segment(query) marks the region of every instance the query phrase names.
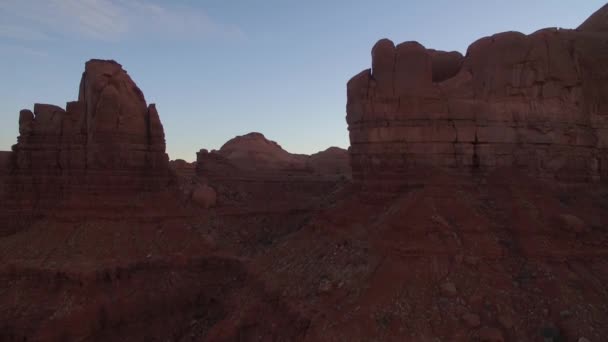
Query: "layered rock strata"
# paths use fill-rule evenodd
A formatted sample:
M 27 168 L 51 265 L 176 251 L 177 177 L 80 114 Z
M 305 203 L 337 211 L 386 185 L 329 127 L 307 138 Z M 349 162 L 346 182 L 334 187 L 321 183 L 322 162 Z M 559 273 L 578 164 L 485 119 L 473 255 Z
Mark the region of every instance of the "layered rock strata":
M 0 198 L 3 198 L 5 195 L 6 179 L 9 173 L 11 164 L 12 164 L 11 160 L 13 155 L 10 151 L 0 151 Z
M 35 104 L 33 110 L 21 110 L 19 118 L 19 140 L 14 146 L 10 163 L 11 175 L 8 180 L 7 188 L 13 197 L 29 200 L 51 199 L 76 193 L 107 193 L 118 194 L 128 192 L 159 189 L 166 186 L 168 178 L 168 157 L 166 153 L 163 127 L 154 104 L 147 105 L 143 94 L 120 64 L 113 61 L 91 60 L 86 63 L 77 101 L 67 103 L 65 109 L 49 104 Z
M 424 181 L 424 175 L 434 169 L 458 173 L 483 172 L 500 168 L 513 168 L 541 178 L 578 182 L 599 181 L 608 177 L 608 59 L 608 31 L 594 19 L 597 13 L 577 30 L 544 29 L 528 35 L 516 32 L 506 32 L 483 38 L 470 45 L 464 57 L 456 52 L 447 53 L 428 49 L 416 42 L 406 42 L 396 46 L 388 39 L 379 40 L 372 50 L 372 68 L 364 71 L 352 78 L 347 85 L 347 119 L 350 135 L 350 153 L 353 176 L 356 181 Z

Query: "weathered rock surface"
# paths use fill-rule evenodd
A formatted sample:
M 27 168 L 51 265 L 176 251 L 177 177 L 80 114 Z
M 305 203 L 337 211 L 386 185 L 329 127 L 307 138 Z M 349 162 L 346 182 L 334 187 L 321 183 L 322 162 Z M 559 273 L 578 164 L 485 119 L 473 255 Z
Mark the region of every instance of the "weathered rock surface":
M 0 175 L 3 175 L 7 173 L 11 165 L 11 162 L 12 152 L 8 151 L 0 151 Z
M 603 7 L 577 30 L 543 29 L 529 35 L 513 32 L 505 32 L 480 39 L 469 46 L 466 56 L 426 49 L 415 41 L 396 45 L 386 39 L 381 40 L 372 48 L 372 68 L 361 72 L 348 82 L 347 122 L 349 126 L 351 163 L 354 177 L 357 181 L 390 180 L 402 182 L 412 181 L 432 169 L 454 171 L 460 173 L 472 171 L 482 172 L 504 167 L 522 170 L 537 177 L 577 182 L 596 181 L 608 177 L 608 72 L 605 66 L 608 61 L 608 50 L 605 46 L 608 30 L 604 30 L 607 7 Z
M 192 194 L 192 201 L 201 207 L 205 209 L 211 208 L 216 205 L 217 199 L 217 194 L 215 190 L 211 187 L 205 184 L 202 184 L 197 186 L 194 190 Z
M 197 155 L 197 170 L 200 175 L 213 175 L 228 176 L 244 172 L 251 175 L 281 176 L 283 174 L 308 176 L 312 174 L 323 175 L 350 175 L 349 157 L 346 150 L 336 147 L 332 147 L 312 155 L 293 154 L 285 150 L 277 143 L 268 139 L 261 133 L 253 132 L 242 136 L 238 136 L 228 141 L 217 151 L 209 151 L 202 149 Z
M 195 164 L 193 163 L 188 162 L 182 159 L 178 159 L 174 160 L 171 160 L 169 163 L 170 167 L 177 170 L 178 169 L 191 169 L 195 167 Z
M 207 184 L 214 188 L 217 194 L 217 208 L 240 208 L 245 207 L 257 212 L 289 210 L 309 211 L 317 202 L 343 185 L 350 176 L 350 168 L 347 151 L 334 147 L 312 155 L 294 154 L 287 152 L 277 143 L 267 139 L 260 133 L 250 133 L 230 140 L 218 150 L 209 151 L 203 148 L 197 153 L 196 178 L 189 184 Z M 185 194 L 196 190 L 193 186 L 183 186 Z
M 308 168 L 313 170 L 319 174 L 339 174 L 347 176 L 350 176 L 350 168 L 349 155 L 347 150 L 337 147 L 331 147 L 323 151 L 310 155 L 306 160 Z
M 187 179 L 195 176 L 196 172 L 196 162 L 188 162 L 182 159 L 177 159 L 169 161 L 169 167 L 174 175 L 179 178 L 183 180 L 183 179 Z
M 212 177 L 218 176 L 219 177 L 231 176 L 238 173 L 238 168 L 228 159 L 215 151 L 210 152 L 206 149 L 201 149 L 197 154 L 196 169 L 196 173 L 201 176 Z
M 596 32 L 604 32 L 608 31 L 608 3 L 594 13 L 584 22 L 577 29 L 581 31 Z
M 218 152 L 222 156 L 241 169 L 246 170 L 288 169 L 301 169 L 305 168 L 305 163 L 303 156 L 292 154 L 286 151 L 278 144 L 274 141 L 268 140 L 261 133 L 253 132 L 242 136 L 238 136 L 230 140 L 223 145 Z
M 4 198 L 5 194 L 6 183 L 5 185 L 7 176 L 8 176 L 11 164 L 12 153 L 8 151 L 0 151 L 0 198 Z
M 9 160 L 12 153 L 11 151 L 0 151 L 0 162 L 2 166 L 3 167 L 7 167 L 8 160 Z
M 68 102 L 65 110 L 57 106 L 45 104 L 35 104 L 33 111 L 21 110 L 19 118 L 19 135 L 17 144 L 13 146 L 14 162 L 10 165 L 13 175 L 9 181 L 11 195 L 36 201 L 45 197 L 55 200 L 58 195 L 67 195 L 78 192 L 90 193 L 105 192 L 117 193 L 160 189 L 167 185 L 168 173 L 168 157 L 165 151 L 164 131 L 154 104 L 147 105 L 143 94 L 120 64 L 113 61 L 91 60 L 86 63 L 80 86 L 78 101 Z

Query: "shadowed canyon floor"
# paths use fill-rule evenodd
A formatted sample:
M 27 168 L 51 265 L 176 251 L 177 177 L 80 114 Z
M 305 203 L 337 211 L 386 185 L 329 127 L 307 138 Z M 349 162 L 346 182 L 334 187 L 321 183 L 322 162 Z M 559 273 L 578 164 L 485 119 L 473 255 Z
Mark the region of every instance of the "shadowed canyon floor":
M 608 60 L 606 18 L 608 7 L 602 8 L 576 30 L 542 31 L 529 36 L 509 32 L 473 43 L 467 56 L 427 49 L 416 43 L 395 44 L 382 39 L 372 51 L 372 68 L 349 81 L 347 119 L 351 136 L 350 151 L 333 147 L 309 156 L 290 153 L 258 132 L 236 137 L 216 151 L 200 150 L 195 162 L 168 161 L 160 116 L 119 63 L 92 59 L 85 66 L 78 100 L 61 107 L 39 104 L 19 114 L 19 139 L 11 152 L 0 152 L 0 341 L 560 341 L 607 341 L 608 329 L 608 188 L 606 184 L 605 98 L 608 81 L 602 62 Z

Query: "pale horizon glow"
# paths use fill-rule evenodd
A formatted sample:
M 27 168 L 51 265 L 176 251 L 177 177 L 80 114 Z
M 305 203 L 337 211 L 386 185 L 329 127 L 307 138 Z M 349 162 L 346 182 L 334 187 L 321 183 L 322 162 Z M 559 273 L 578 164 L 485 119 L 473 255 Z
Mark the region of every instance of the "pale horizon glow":
M 465 53 L 469 44 L 482 37 L 505 31 L 518 31 L 528 34 L 545 27 L 575 28 L 605 3 L 598 0 L 537 0 L 517 0 L 506 2 L 474 0 L 465 1 L 437 0 L 422 3 L 396 0 L 374 1 L 345 0 L 300 2 L 279 0 L 254 1 L 140 0 L 4 0 L 0 5 L 0 73 L 0 150 L 8 150 L 17 142 L 19 109 L 33 108 L 34 103 L 51 103 L 65 108 L 65 103 L 76 99 L 81 75 L 86 61 L 93 58 L 113 59 L 122 64 L 146 96 L 148 103 L 156 103 L 166 133 L 167 151 L 171 159 L 195 160 L 197 151 L 203 148 L 210 150 L 217 149 L 230 139 L 251 132 L 260 132 L 292 153 L 312 154 L 332 146 L 347 148 L 349 144 L 345 119 L 346 81 L 371 65 L 371 47 L 379 39 L 388 38 L 397 43 L 414 39 L 428 48 Z

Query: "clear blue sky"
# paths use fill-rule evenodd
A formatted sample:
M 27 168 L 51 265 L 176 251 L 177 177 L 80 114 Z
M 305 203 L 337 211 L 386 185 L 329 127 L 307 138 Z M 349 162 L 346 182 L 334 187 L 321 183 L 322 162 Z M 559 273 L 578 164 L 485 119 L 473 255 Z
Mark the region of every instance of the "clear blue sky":
M 345 120 L 346 83 L 353 75 L 370 66 L 370 49 L 379 38 L 387 37 L 396 42 L 417 40 L 427 47 L 465 52 L 468 45 L 480 37 L 507 30 L 529 33 L 544 27 L 574 28 L 605 3 L 598 0 L 481 0 L 477 1 L 429 0 L 425 1 L 293 0 L 172 0 L 0 0 L 0 150 L 9 150 L 18 135 L 18 112 L 36 102 L 57 104 L 63 107 L 67 101 L 75 100 L 85 61 L 91 58 L 114 59 L 121 63 L 145 94 L 147 101 L 156 103 L 165 128 L 168 152 L 171 158 L 195 159 L 195 152 L 202 148 L 215 149 L 236 135 L 257 131 L 278 142 L 291 153 L 312 153 L 333 146 L 348 147 L 348 135 Z

